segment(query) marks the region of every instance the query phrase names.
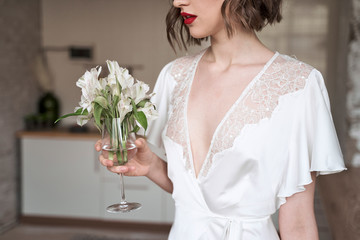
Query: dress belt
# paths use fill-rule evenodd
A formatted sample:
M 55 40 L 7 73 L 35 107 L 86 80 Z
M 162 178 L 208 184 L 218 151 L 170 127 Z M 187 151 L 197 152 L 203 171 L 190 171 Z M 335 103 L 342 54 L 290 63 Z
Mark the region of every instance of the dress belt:
M 242 239 L 243 226 L 242 222 L 237 223 L 236 220 L 232 219 L 228 219 L 224 229 L 223 235 L 221 239 L 223 240 L 238 239 Z M 233 226 L 236 225 L 236 227 Z M 234 224 L 235 223 L 237 224 Z
M 222 235 L 221 240 L 243 240 L 243 223 L 259 222 L 269 220 L 270 216 L 260 217 L 255 218 L 239 217 L 230 217 L 218 215 L 208 211 L 204 212 L 193 211 L 189 212 L 187 210 L 188 214 L 188 217 L 192 215 L 193 217 L 198 218 L 198 220 L 202 221 L 201 218 L 209 223 L 216 221 L 221 221 L 222 224 L 226 221 Z
M 257 218 L 250 218 L 252 219 L 246 218 L 230 217 L 216 216 L 212 216 L 212 218 L 214 218 L 226 220 L 226 222 L 221 239 L 222 240 L 234 240 L 234 239 L 238 240 L 242 240 L 243 238 L 243 223 L 264 221 L 269 219 L 271 217 L 269 216 Z

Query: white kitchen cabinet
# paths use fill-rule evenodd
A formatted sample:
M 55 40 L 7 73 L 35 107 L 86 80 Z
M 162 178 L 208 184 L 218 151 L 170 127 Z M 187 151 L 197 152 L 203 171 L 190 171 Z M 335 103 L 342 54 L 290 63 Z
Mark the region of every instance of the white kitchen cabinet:
M 89 217 L 95 218 L 99 216 L 100 212 L 99 206 L 100 204 L 100 174 L 96 161 L 96 156 L 94 148 L 94 140 L 51 138 L 38 138 L 24 137 L 21 141 L 21 152 L 22 160 L 21 165 L 22 173 L 21 177 L 22 187 L 22 213 L 26 215 L 42 215 L 66 217 L 66 216 Z
M 122 214 L 111 214 L 106 212 L 106 206 L 120 202 L 120 189 L 119 176 L 102 167 L 98 161 L 98 153 L 93 149 L 98 135 L 56 134 L 22 133 L 20 137 L 21 153 L 21 195 L 22 216 L 39 216 L 79 218 L 87 218 L 103 220 L 107 220 L 160 223 L 172 223 L 174 215 L 174 205 L 170 194 L 165 192 L 145 177 L 124 177 L 127 201 L 136 201 L 143 205 L 141 209 L 133 212 Z

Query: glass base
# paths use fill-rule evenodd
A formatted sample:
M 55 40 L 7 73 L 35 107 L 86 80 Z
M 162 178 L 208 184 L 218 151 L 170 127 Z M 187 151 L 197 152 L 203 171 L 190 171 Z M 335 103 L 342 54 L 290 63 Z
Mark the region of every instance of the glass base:
M 123 213 L 132 211 L 140 209 L 143 206 L 139 203 L 129 202 L 123 202 L 125 203 L 114 204 L 106 208 L 107 212 L 112 213 Z

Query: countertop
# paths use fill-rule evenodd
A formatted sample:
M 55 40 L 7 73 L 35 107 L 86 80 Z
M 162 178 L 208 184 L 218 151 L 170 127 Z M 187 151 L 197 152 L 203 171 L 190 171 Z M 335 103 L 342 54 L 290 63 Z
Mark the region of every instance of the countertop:
M 17 134 L 16 134 L 18 138 L 52 138 L 81 139 L 85 139 L 83 140 L 90 139 L 100 139 L 101 137 L 100 133 L 95 131 L 83 132 L 70 132 L 69 129 L 51 129 L 47 130 L 43 130 L 29 131 L 26 130 L 17 132 Z

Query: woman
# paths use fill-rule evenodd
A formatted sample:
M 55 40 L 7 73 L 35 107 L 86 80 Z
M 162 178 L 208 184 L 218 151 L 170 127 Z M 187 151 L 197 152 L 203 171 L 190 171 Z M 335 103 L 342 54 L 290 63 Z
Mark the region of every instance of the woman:
M 316 174 L 327 174 L 344 170 L 342 156 L 331 117 L 328 97 L 322 76 L 317 70 L 306 64 L 268 49 L 257 38 L 255 32 L 260 30 L 268 23 L 272 24 L 281 20 L 280 7 L 282 0 L 175 0 L 167 18 L 169 40 L 171 44 L 200 43 L 202 39 L 209 37 L 212 45 L 197 55 L 180 58 L 166 65 L 161 72 L 154 90 L 156 94 L 154 98 L 160 118 L 151 123 L 147 141 L 166 153 L 168 164 L 150 150 L 145 140 L 141 138 L 136 141 L 138 149 L 137 155 L 125 166 L 113 166 L 111 161 L 100 156 L 101 163 L 111 171 L 131 176 L 146 176 L 172 195 L 176 205 L 176 215 L 169 239 L 229 239 L 274 240 L 279 238 L 270 217 L 279 208 L 280 239 L 318 239 L 313 207 Z M 101 148 L 100 142 L 96 146 L 98 152 Z

